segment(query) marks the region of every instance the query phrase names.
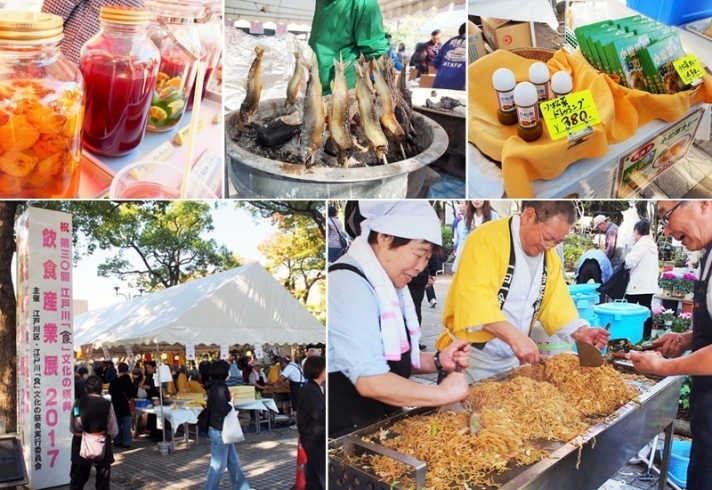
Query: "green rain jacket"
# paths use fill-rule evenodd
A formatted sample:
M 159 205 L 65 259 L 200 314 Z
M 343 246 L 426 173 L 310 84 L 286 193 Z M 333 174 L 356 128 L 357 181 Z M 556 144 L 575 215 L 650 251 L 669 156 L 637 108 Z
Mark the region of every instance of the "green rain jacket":
M 320 79 L 323 86 L 323 95 L 331 94 L 330 82 L 334 77 L 334 58 L 339 59 L 340 51 L 344 62 L 357 59 L 362 54 L 368 60 L 388 52 L 389 46 L 383 28 L 382 15 L 377 0 L 316 0 L 315 11 L 309 45 L 317 55 Z M 356 83 L 356 74 L 353 62 L 346 71 L 346 80 L 349 88 L 354 88 Z

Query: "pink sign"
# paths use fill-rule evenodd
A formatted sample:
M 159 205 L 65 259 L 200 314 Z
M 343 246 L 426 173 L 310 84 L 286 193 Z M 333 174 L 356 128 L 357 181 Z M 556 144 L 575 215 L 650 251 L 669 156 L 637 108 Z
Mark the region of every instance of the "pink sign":
M 70 214 L 30 207 L 16 222 L 17 236 L 18 291 L 17 300 L 18 408 L 18 426 L 31 489 L 40 489 L 68 484 L 72 435 L 68 429 L 71 409 L 74 401 L 72 279 L 72 218 Z

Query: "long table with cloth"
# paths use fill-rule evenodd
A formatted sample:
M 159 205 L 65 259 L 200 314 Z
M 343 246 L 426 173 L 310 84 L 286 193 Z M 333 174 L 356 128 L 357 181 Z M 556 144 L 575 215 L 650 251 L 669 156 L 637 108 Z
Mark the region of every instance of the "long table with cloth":
M 563 70 L 571 74 L 573 81 L 573 92 L 590 89 L 602 123 L 593 126 L 593 133 L 579 144 L 572 146 L 567 138 L 552 140 L 545 125 L 542 137 L 529 144 L 517 136 L 517 125 L 507 126 L 500 124 L 497 118 L 497 97 L 492 84 L 492 75 L 497 69 L 505 67 L 513 72 L 517 81 L 528 81 L 528 69 L 535 61 L 505 50 L 499 50 L 478 60 L 468 67 L 468 116 L 469 120 L 468 139 L 484 154 L 501 163 L 505 191 L 509 198 L 535 198 L 531 182 L 538 179 L 549 180 L 557 178 L 573 163 L 585 158 L 598 158 L 609 152 L 609 145 L 619 143 L 632 137 L 643 126 L 656 118 L 669 122 L 678 120 L 696 104 L 712 102 L 712 77 L 706 74 L 698 87 L 671 95 L 656 95 L 618 85 L 615 79 L 606 74 L 600 73 L 588 63 L 579 50 L 574 55 L 561 48 L 547 63 L 552 73 Z
M 202 409 L 198 407 L 179 407 L 174 409 L 169 406 L 163 406 L 163 420 L 170 422 L 170 440 L 171 446 L 174 450 L 175 444 L 175 434 L 179 426 L 184 425 L 184 434 L 183 438 L 187 449 L 189 449 L 190 424 L 195 426 L 195 445 L 199 444 L 199 438 L 197 424 L 197 418 Z M 259 412 L 266 411 L 278 412 L 277 406 L 273 400 L 269 399 L 261 399 L 259 400 L 246 401 L 233 404 L 236 410 L 250 410 L 254 411 L 256 423 L 256 432 L 260 434 Z M 161 412 L 160 406 L 150 406 L 142 408 L 137 407 L 135 413 L 140 415 L 141 413 L 157 415 L 159 423 L 162 423 L 159 416 Z M 271 422 L 267 428 L 271 431 Z

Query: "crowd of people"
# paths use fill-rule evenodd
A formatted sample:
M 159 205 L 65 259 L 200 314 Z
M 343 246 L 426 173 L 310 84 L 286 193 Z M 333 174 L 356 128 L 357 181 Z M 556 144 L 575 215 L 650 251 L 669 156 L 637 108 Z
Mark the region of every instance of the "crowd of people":
M 211 441 L 211 455 L 204 490 L 216 490 L 226 469 L 229 475 L 231 487 L 235 490 L 250 490 L 246 477 L 241 469 L 234 444 L 223 442 L 222 432 L 225 418 L 231 413 L 235 394 L 229 390 L 229 385 L 242 384 L 253 386 L 258 397 L 269 397 L 276 387 L 288 383 L 287 405 L 292 424 L 290 428 L 297 430 L 309 459 L 305 473 L 311 489 L 325 488 L 325 360 L 319 348 L 309 348 L 301 364 L 293 361 L 289 355 L 277 360 L 275 375 L 271 381 L 265 374 L 262 361 L 255 359 L 231 357 L 230 362 L 222 359 L 211 360 L 207 354 L 196 364 L 171 366 L 171 378 L 159 384 L 156 373 L 157 365 L 154 360 L 143 360 L 143 370 L 138 363 L 131 370 L 127 362 L 119 362 L 114 369 L 114 361 L 104 361 L 76 367 L 74 384 L 75 400 L 71 422 L 73 435 L 70 486 L 71 490 L 81 490 L 88 481 L 92 466 L 96 468 L 96 488 L 109 490 L 110 486 L 110 468 L 114 460 L 114 450 L 132 448 L 134 429 L 139 433 L 138 419 L 134 415 L 134 403 L 136 399 L 155 399 L 162 389 L 165 396 L 183 393 L 198 393 L 206 396 L 209 426 L 206 435 Z M 156 415 L 149 413 L 146 420 L 147 437 L 154 441 L 163 440 L 161 431 L 157 429 Z M 103 448 L 100 456 L 88 453 L 86 447 Z M 296 415 L 299 406 L 304 408 Z

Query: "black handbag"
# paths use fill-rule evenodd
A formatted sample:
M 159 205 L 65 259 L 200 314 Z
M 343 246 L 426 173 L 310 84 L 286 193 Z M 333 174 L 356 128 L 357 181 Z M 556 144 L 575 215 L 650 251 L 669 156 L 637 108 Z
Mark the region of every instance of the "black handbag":
M 608 281 L 607 281 L 598 288 L 598 292 L 605 294 L 612 299 L 623 299 L 625 296 L 630 277 L 630 271 L 621 265 L 614 272 Z

